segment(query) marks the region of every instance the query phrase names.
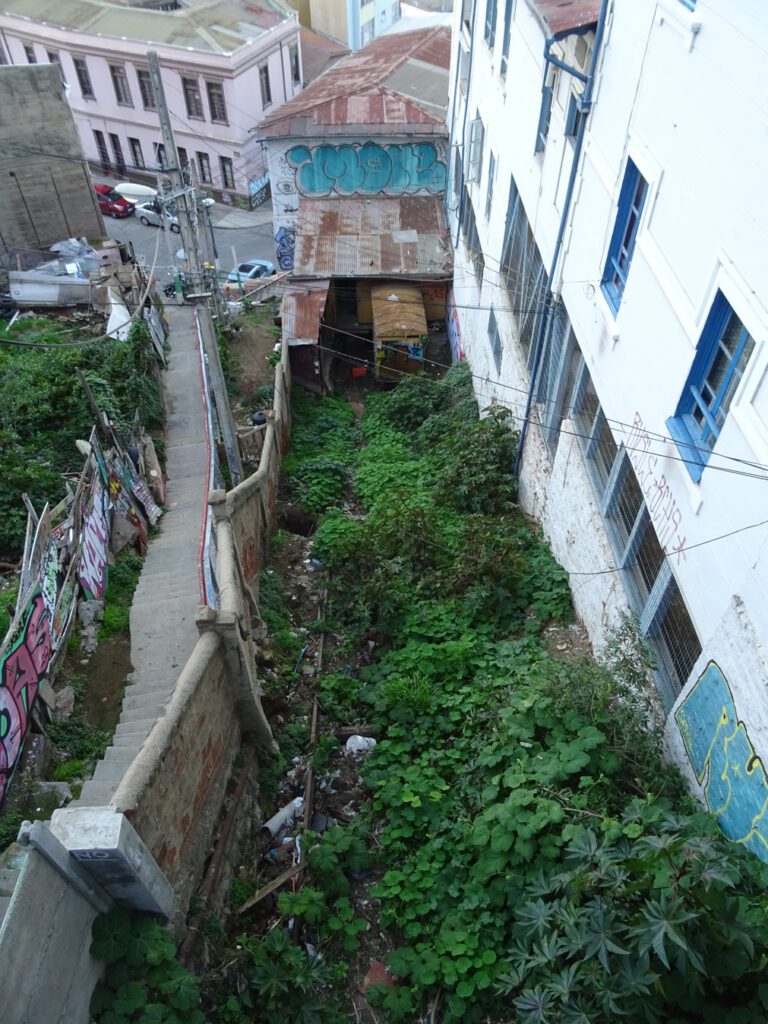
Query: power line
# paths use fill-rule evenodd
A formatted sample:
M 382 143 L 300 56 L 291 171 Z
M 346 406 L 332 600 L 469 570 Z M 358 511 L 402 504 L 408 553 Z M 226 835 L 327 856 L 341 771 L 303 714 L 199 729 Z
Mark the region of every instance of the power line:
M 742 465 L 763 470 L 768 474 L 768 466 L 763 464 L 738 457 L 713 452 L 709 449 L 690 444 L 686 447 L 709 458 L 713 456 Z M 527 396 L 527 390 L 492 380 L 469 371 L 471 376 L 476 381 L 512 391 L 523 396 Z M 631 435 L 636 429 L 635 425 L 606 417 L 606 422 L 609 426 L 617 428 L 617 433 Z M 733 470 L 728 467 L 709 464 L 708 468 L 719 471 L 756 479 L 768 480 L 768 476 Z M 323 323 L 322 326 L 336 333 L 370 344 L 370 338 Z M 590 440 L 592 436 L 562 429 L 562 425 L 545 428 L 551 431 Z M 645 430 L 651 439 L 665 443 L 675 445 L 675 440 L 668 436 Z M 691 460 L 665 453 L 651 453 L 663 458 L 688 464 Z M 449 365 L 425 358 L 423 361 L 434 367 L 445 370 L 450 369 Z M 558 408 L 561 404 L 553 400 L 542 399 L 539 404 Z M 647 449 L 624 446 L 626 451 L 636 451 L 646 455 Z M 481 393 L 480 397 L 493 400 L 496 396 Z M 317 346 L 323 350 L 342 356 L 335 350 Z M 398 351 L 397 347 L 384 344 L 383 348 Z M 409 376 L 408 371 L 402 371 L 392 367 L 398 373 Z M 368 361 L 361 359 L 360 362 L 369 365 Z M 509 408 L 517 408 L 511 404 Z

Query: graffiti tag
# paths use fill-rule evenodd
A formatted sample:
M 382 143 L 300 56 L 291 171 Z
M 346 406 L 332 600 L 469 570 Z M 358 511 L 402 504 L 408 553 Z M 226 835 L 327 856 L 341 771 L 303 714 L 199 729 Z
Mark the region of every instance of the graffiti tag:
M 645 498 L 649 514 L 654 526 L 661 546 L 667 555 L 677 555 L 678 565 L 685 556 L 686 537 L 681 532 L 682 514 L 664 474 L 658 474 L 657 469 L 661 459 L 650 451 L 652 438 L 645 428 L 640 413 L 636 412 L 626 444 L 627 449 L 633 452 L 632 464 L 639 484 Z
M 41 678 L 45 675 L 51 658 L 52 649 L 49 614 L 39 588 L 36 588 L 27 604 L 16 628 L 0 653 L 0 801 L 4 797 L 21 752 L 29 724 L 31 710 L 37 694 Z
M 295 246 L 295 229 L 287 227 L 280 227 L 275 235 L 277 261 L 282 270 L 290 270 L 294 268 Z
M 745 726 L 739 719 L 728 683 L 717 664 L 710 662 L 676 712 L 675 717 L 690 761 L 698 780 L 703 786 L 707 804 L 726 836 L 748 848 L 763 860 L 768 860 L 768 821 L 765 816 L 768 805 L 768 787 L 764 765 L 754 749 Z
M 302 145 L 292 147 L 286 155 L 289 163 L 296 168 L 296 183 L 301 193 L 310 196 L 328 195 L 333 191 L 344 194 L 385 192 L 391 194 L 414 193 L 424 190 L 431 193 L 439 193 L 445 190 L 447 171 L 445 163 L 439 160 L 436 146 L 430 143 L 381 145 L 370 141 L 359 146 L 347 145 L 322 145 L 312 150 Z
M 110 535 L 106 492 L 97 475 L 94 480 L 84 515 L 83 528 L 81 541 L 78 577 L 87 599 L 100 599 L 105 593 L 107 582 L 108 547 Z

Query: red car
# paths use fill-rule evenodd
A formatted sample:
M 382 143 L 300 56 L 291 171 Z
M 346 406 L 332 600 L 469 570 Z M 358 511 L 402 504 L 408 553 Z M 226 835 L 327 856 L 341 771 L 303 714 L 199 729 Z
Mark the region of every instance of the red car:
M 111 186 L 96 184 L 94 188 L 97 197 L 99 208 L 102 214 L 116 218 L 122 218 L 133 215 L 135 211 L 134 204 L 130 202 L 113 190 Z

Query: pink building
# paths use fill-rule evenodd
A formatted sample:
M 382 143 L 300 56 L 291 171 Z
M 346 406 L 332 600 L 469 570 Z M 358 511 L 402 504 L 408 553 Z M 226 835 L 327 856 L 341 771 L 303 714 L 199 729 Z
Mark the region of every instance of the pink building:
M 176 0 L 136 0 L 134 4 L 86 0 L 67 0 L 52 5 L 48 0 L 3 0 L 0 16 L 0 64 L 58 63 L 85 154 L 92 163 L 119 177 L 154 172 L 166 163 L 147 60 L 148 50 L 158 52 L 164 86 L 182 162 L 194 163 L 200 182 L 229 196 L 255 196 L 266 184 L 267 162 L 253 131 L 267 114 L 303 89 L 298 17 L 273 0 L 193 0 L 182 5 Z

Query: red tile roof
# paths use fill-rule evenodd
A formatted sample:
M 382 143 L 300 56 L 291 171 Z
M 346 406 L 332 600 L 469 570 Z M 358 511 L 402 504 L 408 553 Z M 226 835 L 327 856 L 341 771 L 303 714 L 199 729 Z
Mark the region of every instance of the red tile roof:
M 538 15 L 544 24 L 550 35 L 555 36 L 568 34 L 578 29 L 597 23 L 601 5 L 600 0 L 528 0 L 529 4 Z

